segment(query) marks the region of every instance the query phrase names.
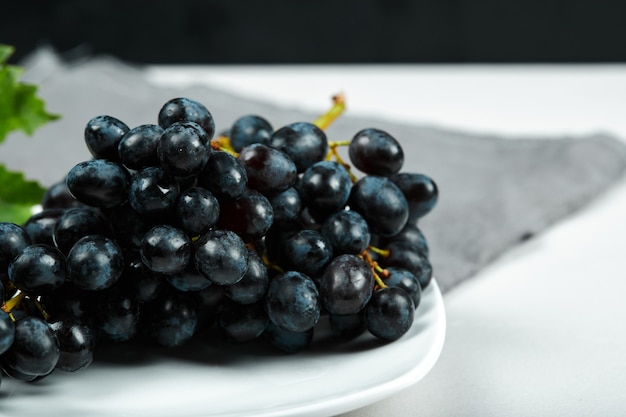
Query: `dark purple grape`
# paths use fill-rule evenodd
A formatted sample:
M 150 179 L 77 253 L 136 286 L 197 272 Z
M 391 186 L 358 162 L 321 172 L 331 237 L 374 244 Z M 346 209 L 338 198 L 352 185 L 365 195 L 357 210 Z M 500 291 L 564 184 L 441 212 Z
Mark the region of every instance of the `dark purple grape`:
M 74 372 L 87 367 L 93 362 L 93 357 L 96 341 L 96 337 L 95 330 L 89 325 L 77 318 L 69 315 L 64 315 L 51 318 L 49 324 L 56 336 L 59 343 L 60 356 L 55 368 L 65 372 Z
M 313 328 L 319 320 L 321 312 L 321 305 L 319 292 L 313 280 L 306 275 L 302 273 L 294 271 L 289 271 L 274 278 L 270 283 L 266 297 L 266 307 L 269 318 L 275 324 L 284 329 L 294 332 L 303 332 Z
M 269 145 L 274 148 L 278 149 L 287 154 L 294 162 L 299 173 L 303 172 L 309 167 L 315 163 L 324 160 L 328 151 L 328 142 L 325 132 L 313 124 L 305 122 L 297 122 L 285 126 L 274 132 L 270 138 Z
M 31 244 L 31 239 L 25 230 L 20 226 L 14 223 L 8 222 L 0 222 L 0 273 L 5 273 L 11 261 L 24 249 Z
M 386 132 L 378 129 L 369 128 L 360 131 L 354 136 L 350 143 L 348 151 L 350 159 L 356 168 L 367 174 L 387 177 L 400 171 L 404 161 L 404 154 L 401 146 L 396 139 Z
M 15 327 L 14 323 L 9 314 L 0 309 L 0 355 L 6 352 L 12 345 L 14 341 L 15 337 Z
M 291 268 L 313 277 L 322 271 L 331 260 L 333 256 L 332 247 L 328 239 L 322 234 L 316 230 L 303 229 L 285 240 L 283 249 L 286 259 L 289 261 Z
M 64 284 L 66 280 L 66 260 L 64 255 L 57 249 L 49 245 L 35 244 L 25 248 L 10 262 L 8 270 L 8 275 L 14 286 L 24 292 L 38 295 L 50 292 Z
M 204 168 L 198 175 L 198 185 L 208 189 L 219 199 L 227 200 L 239 198 L 247 189 L 248 179 L 246 170 L 235 157 L 225 152 L 217 151 L 211 153 L 208 161 Z
M 32 316 L 28 316 L 18 319 L 15 323 L 15 333 L 14 342 L 2 357 L 3 369 L 9 368 L 15 370 L 19 374 L 28 377 L 35 377 L 47 375 L 53 371 L 60 357 L 60 353 L 58 341 L 53 331 L 47 323 L 42 319 Z
M 191 187 L 181 193 L 175 208 L 175 214 L 177 222 L 185 232 L 192 236 L 197 236 L 215 226 L 220 215 L 220 205 L 217 199 L 209 190 L 199 187 Z
M 432 278 L 433 269 L 428 257 L 417 248 L 409 243 L 400 241 L 401 242 L 392 242 L 385 248 L 389 250 L 389 256 L 382 261 L 385 267 L 400 267 L 408 270 L 416 276 L 422 289 L 425 289 L 429 284 Z
M 164 130 L 160 126 L 152 124 L 143 124 L 129 130 L 121 139 L 118 146 L 118 152 L 120 160 L 127 168 L 136 170 L 150 166 L 157 166 L 160 162 L 157 153 L 157 144 Z
M 343 315 L 329 314 L 329 322 L 331 330 L 334 334 L 341 338 L 352 338 L 361 334 L 367 329 L 365 321 L 365 311 L 364 309 L 354 314 Z
M 150 303 L 149 318 L 149 334 L 159 345 L 167 347 L 174 347 L 182 345 L 188 341 L 195 333 L 198 327 L 198 314 L 192 300 L 178 293 L 170 293 L 162 298 Z
M 69 172 L 66 178 L 66 184 L 71 194 L 79 201 L 90 206 L 109 208 L 121 204 L 126 201 L 128 197 L 129 179 L 129 174 L 121 164 L 103 159 L 95 159 L 88 161 L 82 162 L 74 166 Z
M 405 226 L 407 222 L 409 214 L 407 201 L 400 189 L 392 182 L 388 179 L 384 177 L 370 175 L 362 178 L 354 184 L 348 202 L 350 209 L 355 211 L 362 215 L 367 222 L 370 232 L 384 237 L 393 236 L 399 233 Z
M 329 215 L 344 208 L 349 198 L 352 184 L 350 177 L 345 168 L 341 165 L 334 161 L 322 161 L 314 164 L 305 170 L 298 185 L 298 189 L 304 203 L 308 208 L 310 213 L 316 218 L 320 220 L 324 219 Z
M 269 323 L 269 319 L 265 311 L 263 303 L 256 303 L 243 305 L 233 302 L 226 302 L 220 312 L 218 323 L 221 329 L 223 329 L 230 339 L 240 343 L 249 342 L 259 337 L 263 334 Z
M 136 336 L 139 328 L 140 310 L 137 300 L 125 290 L 123 286 L 115 286 L 104 291 L 99 298 L 97 308 L 97 325 L 101 335 L 106 339 L 115 342 L 121 342 L 130 340 Z
M 302 200 L 298 192 L 295 188 L 291 187 L 286 190 L 268 197 L 269 201 L 272 206 L 274 215 L 273 223 L 281 225 L 294 221 L 298 218 L 303 207 Z
M 239 156 L 239 160 L 246 170 L 248 179 L 248 186 L 264 194 L 271 195 L 285 190 L 295 183 L 297 176 L 296 166 L 290 157 L 284 153 L 278 150 L 262 144 L 253 144 L 243 149 Z
M 334 258 L 326 268 L 318 281 L 322 305 L 328 313 L 341 315 L 356 314 L 364 308 L 372 295 L 375 283 L 374 276 L 371 267 L 362 259 L 355 255 L 345 254 Z
M 129 196 L 129 202 L 133 209 L 142 215 L 150 217 L 160 217 L 172 210 L 178 200 L 180 193 L 180 188 L 179 184 L 175 178 L 167 173 L 160 167 L 148 167 L 136 172 L 131 178 Z
M 209 140 L 212 139 L 215 132 L 215 125 L 213 117 L 206 107 L 199 102 L 188 98 L 174 98 L 165 103 L 158 113 L 158 124 L 165 130 L 174 123 L 188 121 L 197 123 L 205 132 Z
M 409 205 L 410 222 L 416 224 L 419 219 L 431 211 L 438 201 L 438 188 L 435 182 L 429 177 L 423 174 L 411 173 L 399 173 L 390 177 L 390 180 L 398 186 L 405 196 Z
M 416 309 L 419 306 L 421 298 L 421 286 L 417 277 L 411 272 L 406 269 L 397 267 L 386 267 L 387 271 L 389 272 L 389 276 L 384 281 L 387 286 L 394 286 L 402 288 L 408 293 L 412 300 Z
M 209 231 L 202 235 L 195 243 L 195 247 L 194 264 L 199 272 L 200 272 L 213 283 L 220 285 L 228 285 L 238 283 L 244 276 L 248 267 L 248 263 L 249 251 L 240 237 L 232 231 L 218 229 Z
M 190 262 L 192 255 L 192 246 L 191 239 L 181 230 L 172 226 L 166 225 L 158 225 L 149 230 L 144 236 L 141 246 L 140 251 L 141 258 L 145 265 L 151 270 L 158 273 L 171 274 L 183 271 Z
M 211 151 L 210 140 L 206 134 L 198 124 L 193 122 L 186 121 L 174 123 L 165 129 L 158 141 L 157 146 L 157 154 L 162 168 L 169 174 L 174 176 L 185 177 L 197 174 L 203 169 L 209 158 L 209 154 Z
M 212 283 L 205 276 L 198 272 L 192 262 L 182 271 L 166 275 L 164 277 L 173 287 L 182 292 L 195 291 L 199 291 L 208 288 Z
M 110 235 L 110 225 L 102 215 L 93 209 L 85 208 L 72 208 L 66 210 L 59 218 L 56 222 L 53 233 L 53 240 L 56 247 L 66 255 L 78 240 L 83 237 L 89 235 L 99 235 L 106 236 Z
M 24 223 L 23 228 L 25 230 L 33 244 L 37 243 L 55 246 L 53 238 L 54 229 L 59 218 L 65 213 L 66 209 L 58 208 L 51 208 L 49 209 L 45 209 L 33 215 Z
M 235 284 L 227 285 L 223 286 L 224 294 L 232 300 L 240 304 L 250 304 L 259 301 L 264 297 L 269 284 L 269 278 L 267 269 L 260 257 L 255 253 L 250 251 L 248 259 L 248 268 L 243 278 Z
M 374 336 L 382 339 L 391 341 L 396 340 L 403 336 L 412 326 L 414 319 L 414 306 L 410 296 L 406 291 L 399 287 L 391 286 L 375 291 L 365 310 L 365 316 L 367 328 Z
M 255 143 L 268 144 L 269 139 L 273 132 L 273 128 L 267 120 L 257 115 L 248 115 L 241 117 L 234 122 L 230 130 L 230 143 L 232 147 L 236 152 L 240 152 L 245 147 Z
M 98 235 L 90 235 L 84 237 L 77 241 L 70 251 L 67 257 L 67 269 L 68 279 L 75 285 L 83 290 L 96 291 L 108 288 L 117 282 L 123 271 L 124 265 L 122 250 L 114 241 L 106 237 Z
M 84 139 L 88 149 L 95 158 L 106 159 L 113 161 L 119 161 L 118 150 L 118 146 L 120 141 L 129 128 L 125 123 L 116 118 L 106 115 L 102 115 L 92 118 L 87 124 L 84 131 Z
M 429 256 L 429 249 L 427 240 L 421 230 L 414 224 L 408 222 L 401 232 L 388 239 L 384 239 L 380 244 L 381 247 L 386 246 L 392 242 L 406 242 L 414 247 L 416 251 L 426 256 Z
M 273 208 L 267 197 L 255 190 L 249 190 L 236 200 L 231 200 L 222 202 L 221 207 L 221 211 L 218 223 L 218 227 L 222 229 L 227 229 L 236 233 L 246 240 L 261 238 L 267 233 L 273 222 Z
M 358 212 L 350 210 L 341 210 L 328 217 L 323 224 L 321 229 L 321 233 L 326 236 L 331 244 L 335 256 L 343 254 L 358 254 L 367 248 L 370 243 L 371 237 L 367 223 L 363 217 Z
M 63 208 L 62 209 L 73 207 L 79 207 L 85 205 L 74 198 L 68 188 L 66 181 L 65 181 L 58 182 L 47 188 L 42 199 L 41 204 L 43 209 Z

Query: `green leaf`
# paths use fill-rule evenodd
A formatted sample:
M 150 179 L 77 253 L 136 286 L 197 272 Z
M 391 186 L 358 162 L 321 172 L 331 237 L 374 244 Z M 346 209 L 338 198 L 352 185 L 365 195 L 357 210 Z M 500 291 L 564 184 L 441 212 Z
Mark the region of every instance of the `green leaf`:
M 11 222 L 20 225 L 24 224 L 32 215 L 32 205 L 11 204 L 0 202 L 0 222 Z
M 49 122 L 57 119 L 61 116 L 46 112 L 44 101 L 37 96 L 37 86 L 18 81 L 23 73 L 23 69 L 17 66 L 4 64 L 14 51 L 12 47 L 0 44 L 0 144 L 11 131 L 21 130 L 28 135 L 32 135 L 36 129 Z
M 9 171 L 4 165 L 0 164 L 0 203 L 26 205 L 31 206 L 40 203 L 46 190 L 36 181 L 26 179 L 22 173 L 18 172 Z

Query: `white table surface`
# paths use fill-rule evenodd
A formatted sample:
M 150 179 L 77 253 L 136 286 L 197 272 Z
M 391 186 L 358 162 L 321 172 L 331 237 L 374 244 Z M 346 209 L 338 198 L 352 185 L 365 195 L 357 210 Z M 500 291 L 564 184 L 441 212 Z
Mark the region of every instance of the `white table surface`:
M 352 417 L 375 416 L 622 416 L 626 409 L 626 255 L 626 179 L 589 206 L 549 230 L 514 249 L 486 269 L 444 296 L 448 320 L 447 337 L 442 355 L 432 371 L 421 382 L 385 400 L 347 414 Z M 626 138 L 626 66 L 403 66 L 375 66 L 151 67 L 147 75 L 154 83 L 183 85 L 192 82 L 200 82 L 285 105 L 320 111 L 326 109 L 329 94 L 343 90 L 347 95 L 350 114 L 383 116 L 407 122 L 436 125 L 472 131 L 526 136 L 575 135 L 604 131 Z

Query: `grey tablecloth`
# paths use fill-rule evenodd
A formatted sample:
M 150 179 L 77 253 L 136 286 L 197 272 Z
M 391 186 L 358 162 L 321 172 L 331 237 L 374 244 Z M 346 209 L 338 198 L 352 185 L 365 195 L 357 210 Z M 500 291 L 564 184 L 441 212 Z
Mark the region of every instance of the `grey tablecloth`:
M 432 213 L 423 218 L 420 225 L 429 242 L 435 274 L 444 293 L 466 279 L 518 242 L 539 232 L 588 203 L 622 175 L 626 166 L 626 146 L 615 138 L 601 134 L 583 137 L 509 138 L 473 135 L 460 131 L 354 117 L 346 114 L 327 130 L 330 140 L 347 139 L 364 127 L 377 127 L 388 131 L 402 143 L 407 158 L 403 171 L 424 173 L 437 182 L 440 192 L 439 203 Z M 14 133 L 0 149 L 0 161 L 48 185 L 60 180 L 74 164 L 90 157 L 82 138 L 85 123 L 93 116 L 107 114 L 120 118 L 132 127 L 144 123 L 156 123 L 157 113 L 164 102 L 173 97 L 185 96 L 202 101 L 214 115 L 218 130 L 226 128 L 239 116 L 254 113 L 264 116 L 277 128 L 286 123 L 314 120 L 318 115 L 240 97 L 219 89 L 202 86 L 175 88 L 158 87 L 147 82 L 142 70 L 106 57 L 95 57 L 67 63 L 49 50 L 41 50 L 22 63 L 28 68 L 24 80 L 38 83 L 49 110 L 63 115 L 63 119 L 40 129 L 32 139 Z

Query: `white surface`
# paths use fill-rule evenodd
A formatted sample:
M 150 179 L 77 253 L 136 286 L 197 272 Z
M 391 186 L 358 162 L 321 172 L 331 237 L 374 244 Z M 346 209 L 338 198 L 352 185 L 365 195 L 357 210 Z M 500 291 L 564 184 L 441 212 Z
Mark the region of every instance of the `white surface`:
M 7 379 L 3 383 L 0 413 L 3 417 L 54 416 L 72 417 L 121 416 L 144 417 L 233 417 L 237 416 L 282 417 L 327 416 L 373 403 L 417 382 L 433 367 L 442 349 L 445 335 L 445 314 L 440 291 L 435 281 L 424 291 L 413 325 L 407 334 L 395 342 L 382 344 L 367 333 L 350 342 L 332 343 L 323 338 L 324 325 L 320 324 L 323 333 L 313 341 L 319 343 L 315 349 L 293 355 L 284 355 L 268 349 L 253 352 L 250 345 L 238 346 L 205 343 L 193 346 L 193 353 L 189 358 L 163 357 L 142 354 L 137 361 L 115 365 L 98 361 L 84 371 L 74 374 L 54 373 L 46 379 L 32 385 Z
M 623 416 L 626 409 L 626 302 L 626 255 L 626 180 L 612 190 L 584 210 L 514 250 L 471 280 L 444 296 L 449 326 L 443 353 L 433 370 L 419 383 L 383 401 L 347 414 L 351 417 L 380 416 Z M 409 121 L 475 131 L 523 135 L 577 135 L 600 131 L 614 133 L 626 139 L 626 65 L 607 66 L 546 67 L 500 66 L 441 67 L 437 66 L 355 67 L 267 67 L 171 69 L 154 68 L 150 78 L 157 82 L 188 83 L 191 79 L 284 104 L 324 110 L 328 94 L 341 90 L 347 93 L 350 113 L 362 115 L 373 114 Z

